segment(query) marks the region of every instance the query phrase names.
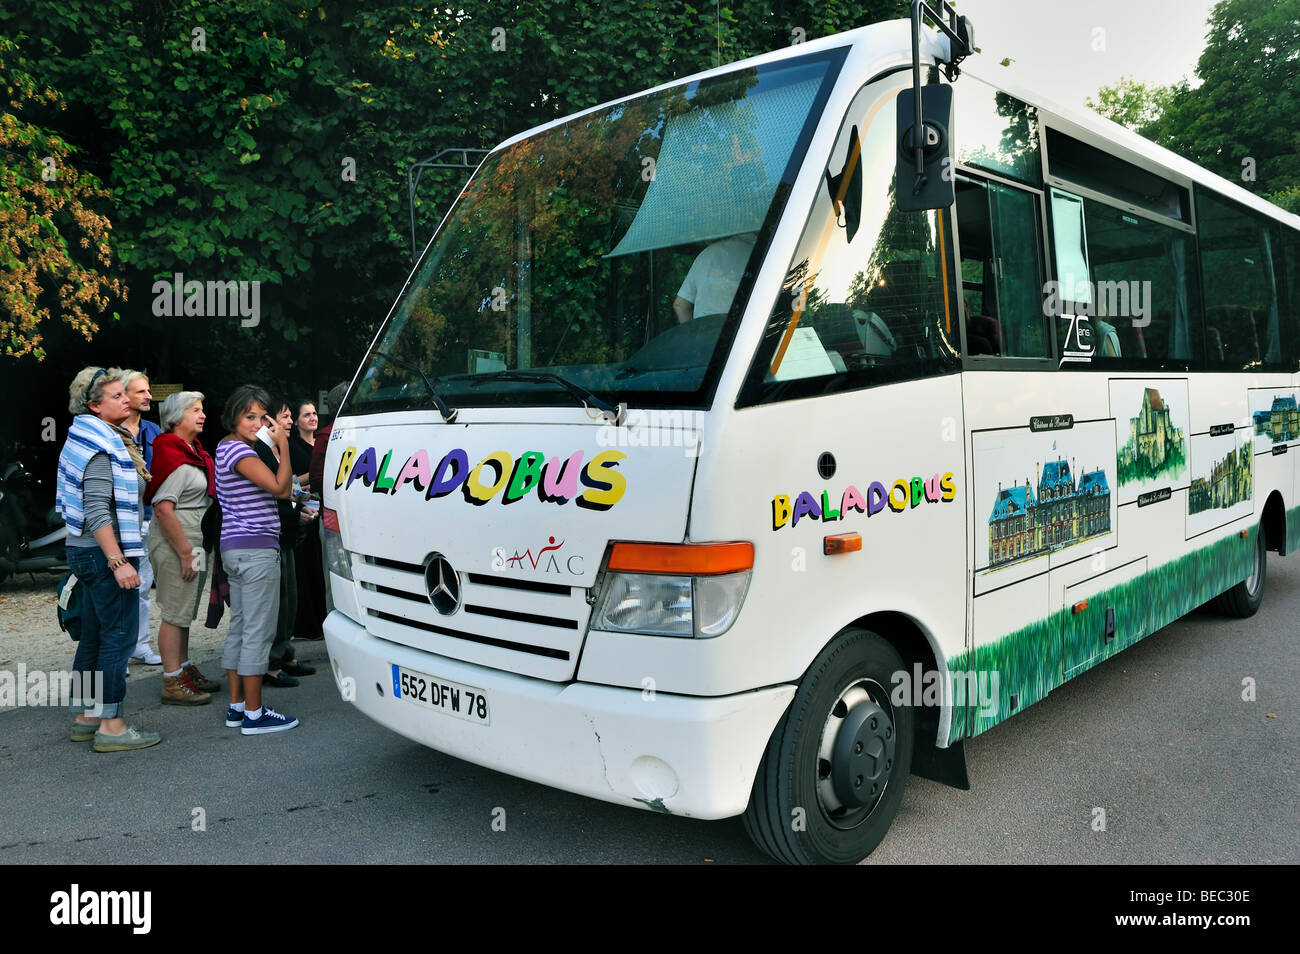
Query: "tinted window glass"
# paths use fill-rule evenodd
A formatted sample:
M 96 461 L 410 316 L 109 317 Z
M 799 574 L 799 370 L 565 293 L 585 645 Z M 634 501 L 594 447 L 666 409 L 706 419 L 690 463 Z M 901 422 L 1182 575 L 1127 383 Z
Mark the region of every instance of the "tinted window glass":
M 432 407 L 436 396 L 453 407 L 574 405 L 587 390 L 612 403 L 669 406 L 698 406 L 711 393 L 773 222 L 777 219 L 844 52 L 838 49 L 680 84 L 568 119 L 491 154 L 469 184 L 423 258 L 376 344 L 349 399 L 349 410 L 359 413 Z
M 957 319 L 951 296 L 955 282 L 951 261 L 949 212 L 900 212 L 894 204 L 894 174 L 897 151 L 895 98 L 907 85 L 905 76 L 878 82 L 859 93 L 851 106 L 763 338 L 739 403 L 743 405 L 845 390 L 957 370 Z
M 955 134 L 958 144 L 958 162 L 1036 185 L 1041 184 L 1042 174 L 1039 140 L 1039 126 L 1037 109 L 970 76 L 965 76 L 955 86 Z
M 1203 353 L 1195 249 L 1191 234 L 1148 220 L 1100 202 L 1053 190 L 1054 235 L 1058 268 L 1054 293 L 1066 313 L 1061 320 L 1062 355 L 1067 367 L 1184 368 L 1201 363 Z
M 1284 227 L 1279 227 L 1282 237 L 1283 256 L 1287 290 L 1286 305 L 1282 320 L 1283 340 L 1283 358 L 1288 370 L 1295 370 L 1300 367 L 1300 232 Z
M 1210 367 L 1232 370 L 1284 366 L 1277 263 L 1274 248 L 1278 237 L 1268 220 L 1198 189 L 1198 228 L 1206 304 L 1206 335 Z
M 1106 195 L 1129 205 L 1184 222 L 1190 222 L 1190 198 L 1187 189 L 1112 154 L 1053 129 L 1049 129 L 1047 135 L 1049 172 L 1053 175 Z
M 967 334 L 966 345 L 968 355 L 1049 358 L 1048 328 L 1043 308 L 1043 276 L 1037 197 L 1032 193 L 998 183 L 959 176 L 956 187 L 961 263 L 961 282 Z

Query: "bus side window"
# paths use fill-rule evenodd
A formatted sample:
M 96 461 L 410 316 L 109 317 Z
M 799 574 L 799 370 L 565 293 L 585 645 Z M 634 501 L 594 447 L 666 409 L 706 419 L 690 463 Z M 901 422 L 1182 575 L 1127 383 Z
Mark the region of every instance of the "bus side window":
M 1279 227 L 1283 252 L 1283 271 L 1286 276 L 1287 296 L 1287 307 L 1282 320 L 1283 341 L 1282 345 L 1284 362 L 1288 370 L 1293 371 L 1300 369 L 1300 233 L 1286 228 Z
M 962 175 L 957 178 L 956 197 L 962 292 L 969 354 L 1032 358 L 1048 358 L 1049 340 L 1042 303 L 1043 272 L 1037 198 L 1032 192 Z
M 1283 333 L 1276 251 L 1277 233 L 1267 220 L 1198 189 L 1196 195 L 1201 258 L 1205 292 L 1207 335 L 1211 341 L 1210 362 L 1212 369 L 1233 370 L 1283 366 Z
M 895 156 L 897 151 L 895 99 L 906 86 L 906 78 L 893 78 L 866 86 L 849 107 L 836 144 L 823 171 L 822 182 L 768 322 L 768 329 L 741 401 L 764 402 L 851 390 L 960 370 L 951 219 L 951 210 L 901 211 L 894 201 Z
M 1086 367 L 1090 364 L 1116 368 L 1183 367 L 1200 362 L 1204 347 L 1201 330 L 1196 259 L 1191 233 L 1096 200 L 1053 189 L 1054 237 L 1060 293 L 1066 311 L 1088 316 L 1092 334 L 1084 346 L 1092 348 L 1090 361 L 1066 363 L 1067 368 Z M 1068 348 L 1070 344 L 1063 330 L 1062 341 Z M 1211 348 L 1215 346 L 1215 335 L 1209 335 Z

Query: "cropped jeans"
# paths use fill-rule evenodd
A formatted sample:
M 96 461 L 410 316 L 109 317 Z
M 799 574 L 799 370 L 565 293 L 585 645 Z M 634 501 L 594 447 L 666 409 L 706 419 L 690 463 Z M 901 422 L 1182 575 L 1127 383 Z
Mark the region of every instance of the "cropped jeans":
M 82 686 L 104 684 L 103 699 L 73 699 L 72 709 L 104 718 L 121 718 L 125 696 L 127 661 L 136 644 L 138 634 L 139 594 L 138 589 L 125 589 L 119 586 L 102 550 L 97 547 L 67 547 L 68 565 L 84 586 L 81 634 L 73 664 L 73 672 L 84 674 L 79 677 Z M 131 557 L 128 562 L 138 570 L 139 558 Z

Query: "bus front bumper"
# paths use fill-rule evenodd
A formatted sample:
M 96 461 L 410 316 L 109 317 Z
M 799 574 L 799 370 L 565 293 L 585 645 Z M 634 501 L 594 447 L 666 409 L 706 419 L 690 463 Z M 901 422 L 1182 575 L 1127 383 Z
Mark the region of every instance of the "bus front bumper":
M 581 683 L 559 684 L 469 664 L 380 639 L 336 610 L 326 618 L 324 630 L 334 676 L 342 696 L 379 724 L 440 752 L 511 775 L 609 802 L 702 819 L 726 818 L 743 813 L 766 743 L 797 689 L 790 684 L 721 697 L 702 698 Z M 395 696 L 393 666 L 476 689 L 488 698 L 490 724 L 471 722 Z

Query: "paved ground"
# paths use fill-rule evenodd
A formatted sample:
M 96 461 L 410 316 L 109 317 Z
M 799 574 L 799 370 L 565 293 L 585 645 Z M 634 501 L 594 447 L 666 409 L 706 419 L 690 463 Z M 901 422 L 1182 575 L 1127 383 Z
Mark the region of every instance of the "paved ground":
M 181 709 L 157 705 L 161 677 L 139 670 L 128 685 L 129 709 L 166 737 L 162 745 L 143 752 L 107 755 L 66 740 L 64 711 L 32 708 L 0 714 L 0 863 L 334 862 L 751 863 L 765 860 L 748 842 L 738 821 L 699 822 L 615 807 L 528 783 L 443 756 L 382 729 L 339 700 L 325 666 L 323 643 L 304 643 L 299 654 L 322 669 L 296 689 L 267 691 L 271 704 L 302 718 L 302 727 L 277 736 L 246 738 L 222 725 L 223 708 Z M 1068 684 L 1037 705 L 968 744 L 973 791 L 961 792 L 913 777 L 893 829 L 869 862 L 1300 863 L 1300 662 L 1296 651 L 1300 614 L 1300 559 L 1270 557 L 1268 591 L 1262 611 L 1248 622 L 1195 613 Z M 1242 679 L 1256 679 L 1258 702 L 1242 701 Z M 492 830 L 493 811 L 505 809 L 506 831 Z M 1105 810 L 1106 831 L 1092 830 L 1098 808 Z M 193 830 L 200 809 L 207 830 Z

